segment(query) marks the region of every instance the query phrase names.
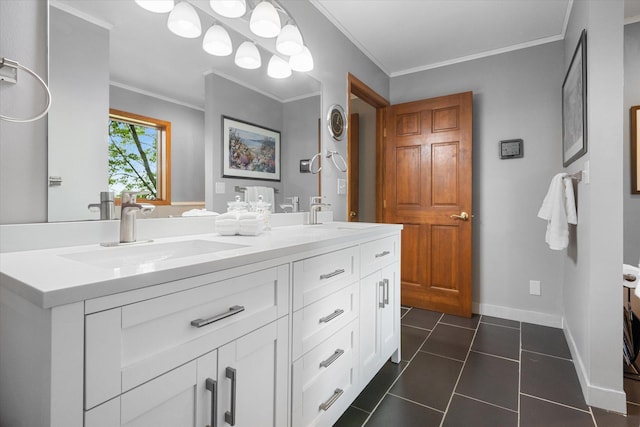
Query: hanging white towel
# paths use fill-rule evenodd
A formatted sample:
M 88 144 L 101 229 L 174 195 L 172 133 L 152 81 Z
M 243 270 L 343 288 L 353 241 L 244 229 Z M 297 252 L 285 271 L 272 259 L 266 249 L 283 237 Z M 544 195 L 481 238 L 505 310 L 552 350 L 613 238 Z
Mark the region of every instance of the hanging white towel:
M 560 250 L 564 249 L 568 246 L 569 238 L 568 224 L 577 224 L 577 217 L 572 180 L 568 178 L 566 173 L 559 173 L 553 177 L 547 193 L 537 216 L 548 221 L 545 239 L 551 250 Z
M 258 202 L 258 196 L 262 194 L 263 201 L 270 204 L 273 211 L 275 204 L 274 187 L 254 186 L 248 186 L 245 195 L 245 202 Z

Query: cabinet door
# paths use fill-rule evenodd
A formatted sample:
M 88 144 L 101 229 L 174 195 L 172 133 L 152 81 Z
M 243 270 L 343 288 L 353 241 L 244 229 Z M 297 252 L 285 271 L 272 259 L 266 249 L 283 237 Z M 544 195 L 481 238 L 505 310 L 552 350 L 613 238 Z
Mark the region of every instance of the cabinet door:
M 195 427 L 195 416 L 197 381 L 197 361 L 192 361 L 144 384 L 116 398 L 85 412 L 85 427 L 109 426 L 142 427 L 152 426 L 156 427 L 189 426 Z
M 399 362 L 400 319 L 399 306 L 399 268 L 397 263 L 388 266 L 362 279 L 360 285 L 360 353 L 361 375 L 362 380 L 366 382 L 373 377 L 388 358 L 393 355 L 393 362 Z M 398 353 L 394 354 L 397 349 Z
M 218 402 L 217 427 L 228 425 L 242 427 L 277 427 L 288 426 L 287 387 L 289 379 L 287 350 L 288 346 L 288 318 L 284 317 L 236 340 L 218 349 Z
M 384 363 L 398 348 L 398 354 L 394 358 L 394 362 L 399 362 L 400 315 L 399 310 L 399 265 L 395 263 L 381 270 L 379 278 L 382 284 L 382 304 L 378 305 L 379 316 L 378 323 L 381 362 Z

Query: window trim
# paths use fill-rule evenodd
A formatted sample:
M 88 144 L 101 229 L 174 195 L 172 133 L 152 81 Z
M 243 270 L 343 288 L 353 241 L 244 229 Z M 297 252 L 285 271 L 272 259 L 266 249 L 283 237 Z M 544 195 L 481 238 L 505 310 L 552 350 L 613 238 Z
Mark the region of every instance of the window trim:
M 154 200 L 144 200 L 144 203 L 149 203 L 155 205 L 171 205 L 171 122 L 111 108 L 109 110 L 109 119 L 113 119 L 128 122 L 145 126 L 152 126 L 163 130 L 162 134 L 164 141 L 160 145 L 160 149 L 158 155 L 158 182 L 159 186 L 158 193 L 158 198 Z M 116 205 L 120 205 L 120 196 L 116 194 Z

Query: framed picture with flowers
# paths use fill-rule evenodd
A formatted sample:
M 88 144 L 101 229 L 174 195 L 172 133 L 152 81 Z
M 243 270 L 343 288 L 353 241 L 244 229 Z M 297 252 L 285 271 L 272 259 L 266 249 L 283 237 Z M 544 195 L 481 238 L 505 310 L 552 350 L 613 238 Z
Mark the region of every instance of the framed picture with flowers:
M 280 150 L 281 136 L 280 132 L 222 115 L 223 149 L 223 177 L 256 179 L 260 180 L 281 181 L 281 161 Z

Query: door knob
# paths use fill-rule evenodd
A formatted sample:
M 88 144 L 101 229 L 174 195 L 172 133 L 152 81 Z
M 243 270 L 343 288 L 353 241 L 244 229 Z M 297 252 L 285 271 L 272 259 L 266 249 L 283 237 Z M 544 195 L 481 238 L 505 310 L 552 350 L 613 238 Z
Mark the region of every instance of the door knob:
M 357 216 L 357 213 L 354 211 L 350 211 L 350 215 L 349 213 L 350 217 L 352 217 L 353 218 Z
M 463 221 L 467 221 L 469 218 L 469 217 L 468 213 L 464 212 L 463 212 L 459 215 L 454 215 L 456 214 L 449 216 L 453 219 L 459 219 Z

